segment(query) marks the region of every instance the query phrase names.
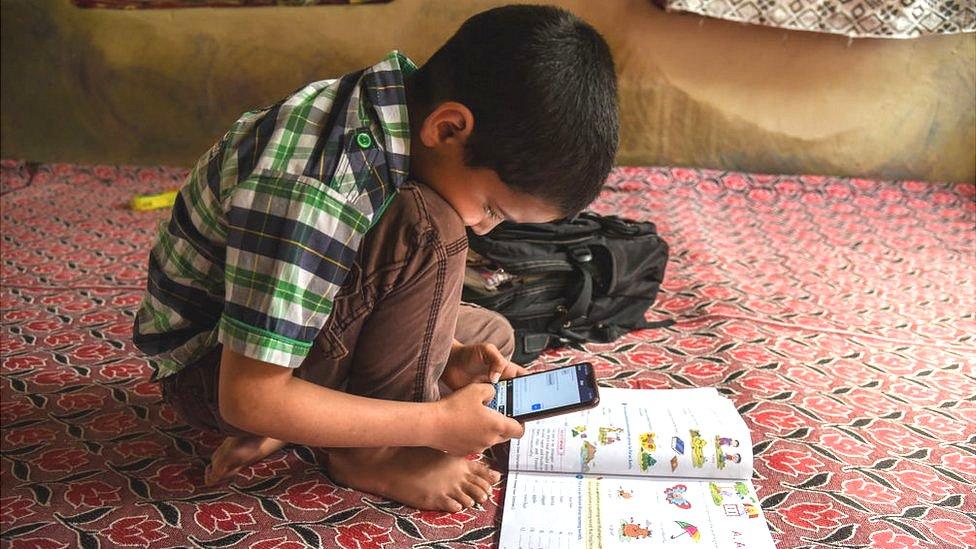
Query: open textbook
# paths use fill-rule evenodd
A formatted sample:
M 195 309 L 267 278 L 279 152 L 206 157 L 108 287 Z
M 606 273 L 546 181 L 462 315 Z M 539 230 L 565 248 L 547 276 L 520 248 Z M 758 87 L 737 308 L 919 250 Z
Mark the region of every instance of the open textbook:
M 583 549 L 660 547 L 772 549 L 774 544 L 750 479 L 752 474 L 752 445 L 747 427 L 731 401 L 712 388 L 665 390 L 601 389 L 598 408 L 527 423 L 523 438 L 511 442 L 508 479 L 499 544 L 500 549 Z

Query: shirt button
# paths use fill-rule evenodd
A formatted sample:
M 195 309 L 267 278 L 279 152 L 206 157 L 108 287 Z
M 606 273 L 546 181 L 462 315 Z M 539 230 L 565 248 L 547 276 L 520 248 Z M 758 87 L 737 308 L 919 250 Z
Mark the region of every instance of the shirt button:
M 356 140 L 357 144 L 362 148 L 369 148 L 372 144 L 372 138 L 368 133 L 364 132 L 357 133 Z

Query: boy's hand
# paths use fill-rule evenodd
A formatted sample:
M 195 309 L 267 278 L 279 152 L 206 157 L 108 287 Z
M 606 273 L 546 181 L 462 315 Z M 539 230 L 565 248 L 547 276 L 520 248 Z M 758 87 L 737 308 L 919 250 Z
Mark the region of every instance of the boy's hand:
M 457 344 L 453 347 L 441 379 L 450 388 L 455 391 L 472 383 L 494 383 L 501 379 L 507 379 L 529 373 L 526 369 L 506 359 L 501 353 L 496 346 L 490 343 L 478 343 L 470 345 L 461 345 Z
M 456 456 L 465 456 L 481 452 L 494 445 L 507 441 L 512 438 L 520 438 L 524 432 L 524 427 L 519 422 L 485 406 L 495 395 L 494 386 L 484 383 L 473 383 L 462 388 L 436 403 L 439 409 L 438 426 L 436 438 L 433 442 L 433 447 Z

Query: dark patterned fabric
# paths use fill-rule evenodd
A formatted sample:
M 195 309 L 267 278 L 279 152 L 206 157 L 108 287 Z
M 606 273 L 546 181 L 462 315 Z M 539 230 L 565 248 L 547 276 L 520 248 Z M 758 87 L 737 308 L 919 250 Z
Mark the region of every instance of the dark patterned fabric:
M 832 33 L 852 37 L 909 38 L 937 34 L 952 34 L 976 31 L 976 3 L 968 0 L 670 0 L 654 0 L 667 11 L 682 11 L 727 20 L 795 30 Z
M 393 0 L 71 0 L 74 5 L 81 8 L 141 9 L 176 8 L 209 7 L 248 7 L 271 6 L 302 6 L 340 4 L 386 3 Z
M 973 185 L 744 174 L 691 169 L 619 168 L 593 209 L 654 221 L 674 251 L 662 292 L 648 319 L 671 316 L 679 320 L 672 328 L 635 332 L 612 344 L 570 348 L 545 354 L 532 368 L 549 367 L 581 359 L 594 362 L 605 385 L 640 388 L 714 386 L 733 399 L 752 431 L 756 463 L 755 484 L 779 547 L 963 547 L 976 545 L 976 312 L 976 189 Z M 225 487 L 200 489 L 203 467 L 219 438 L 184 426 L 162 402 L 148 363 L 130 343 L 132 319 L 145 281 L 144 261 L 156 225 L 167 212 L 132 212 L 123 206 L 133 194 L 172 189 L 187 173 L 181 169 L 26 164 L 5 160 L 0 183 L 2 218 L 2 333 L 0 531 L 3 547 L 246 547 L 264 549 L 495 546 L 504 479 L 484 508 L 453 514 L 421 512 L 335 485 L 324 474 L 320 452 L 294 445 L 249 468 Z

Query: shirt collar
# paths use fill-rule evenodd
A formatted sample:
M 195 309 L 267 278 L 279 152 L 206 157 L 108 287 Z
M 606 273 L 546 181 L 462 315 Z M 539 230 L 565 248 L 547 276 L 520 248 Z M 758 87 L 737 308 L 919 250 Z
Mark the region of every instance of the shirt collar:
M 381 126 L 383 146 L 389 170 L 390 181 L 398 189 L 405 181 L 409 172 L 410 130 L 404 77 L 415 73 L 418 67 L 401 52 L 394 50 L 385 56 L 383 60 L 364 71 L 363 79 L 369 104 Z

